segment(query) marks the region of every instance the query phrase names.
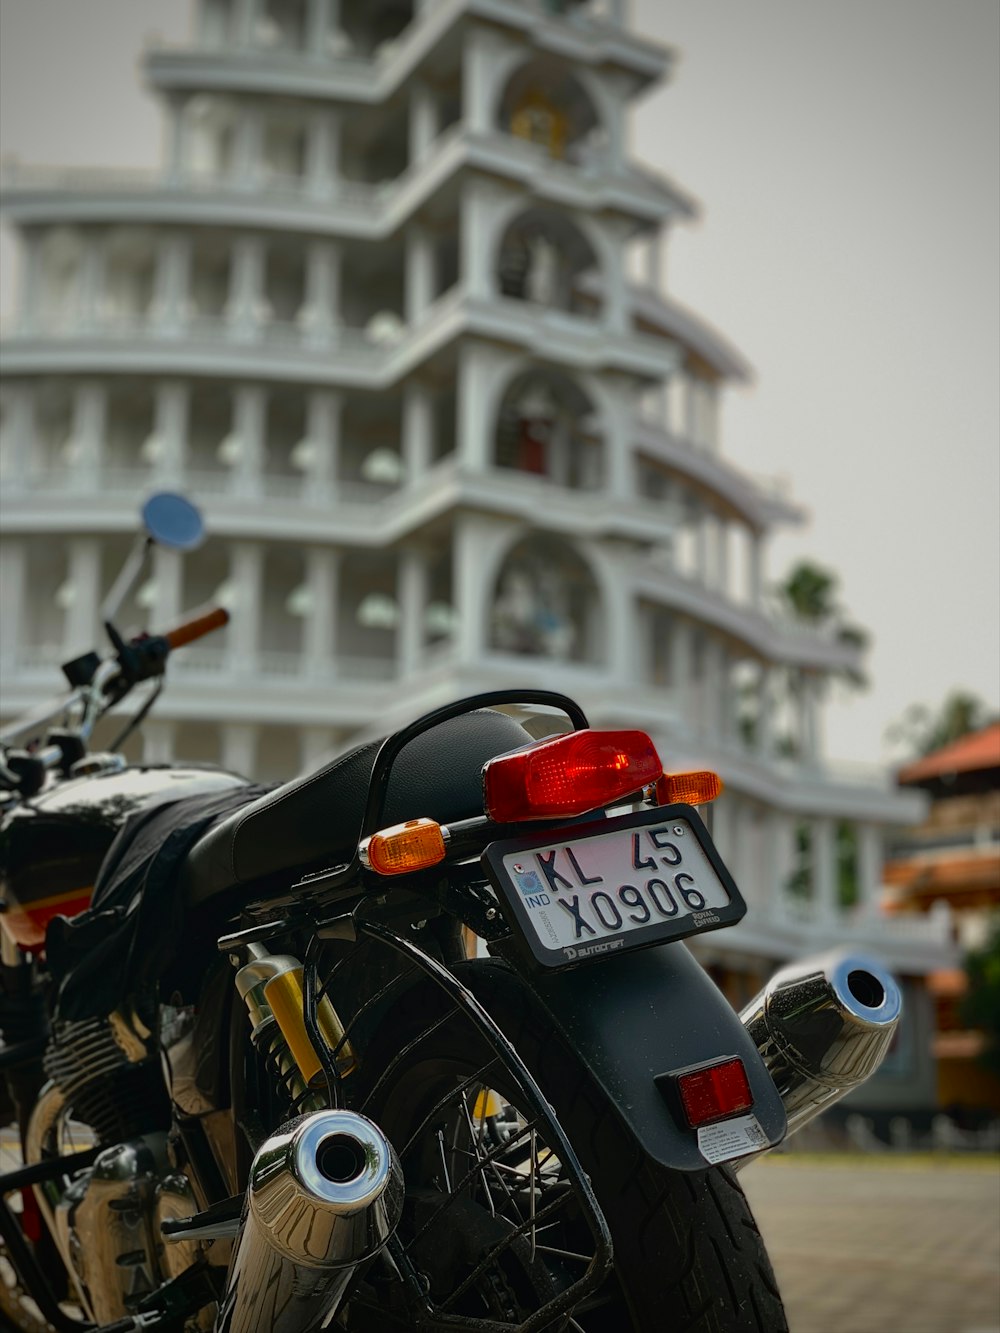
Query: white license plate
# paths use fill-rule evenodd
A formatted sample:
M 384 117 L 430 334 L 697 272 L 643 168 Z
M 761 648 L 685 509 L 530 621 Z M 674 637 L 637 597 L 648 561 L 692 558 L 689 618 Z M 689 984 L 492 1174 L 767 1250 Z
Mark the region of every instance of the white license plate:
M 512 840 L 493 843 L 484 851 L 484 863 L 509 915 L 517 921 L 535 958 L 548 968 L 572 965 L 602 956 L 734 924 L 745 914 L 745 905 L 696 811 L 682 804 Z

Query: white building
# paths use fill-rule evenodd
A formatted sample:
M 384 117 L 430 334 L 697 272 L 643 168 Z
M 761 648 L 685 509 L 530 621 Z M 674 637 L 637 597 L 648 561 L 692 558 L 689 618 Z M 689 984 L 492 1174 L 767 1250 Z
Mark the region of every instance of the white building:
M 745 367 L 716 333 L 661 293 L 660 257 L 669 225 L 692 211 L 681 190 L 627 160 L 624 144 L 629 103 L 670 70 L 671 53 L 628 32 L 617 0 L 201 0 L 191 46 L 148 50 L 145 73 L 166 114 L 169 147 L 164 167 L 148 174 L 11 170 L 4 202 L 24 255 L 16 321 L 3 337 L 3 711 L 8 716 L 52 693 L 58 663 L 93 644 L 99 604 L 135 531 L 138 499 L 154 487 L 182 488 L 204 507 L 212 537 L 185 562 L 164 551 L 123 619 L 163 626 L 208 599 L 229 601 L 235 616 L 227 632 L 177 656 L 170 688 L 144 731 L 144 757 L 210 760 L 267 777 L 287 776 L 336 747 L 460 694 L 512 683 L 563 689 L 580 699 L 595 724 L 636 724 L 652 732 L 669 767 L 713 766 L 727 782 L 714 830 L 752 908 L 743 925 L 700 942 L 704 957 L 754 977 L 778 959 L 832 940 L 870 944 L 909 974 L 940 964 L 947 922 L 882 923 L 875 904 L 884 828 L 917 817 L 918 805 L 879 774 L 845 777 L 823 764 L 820 719 L 823 681 L 856 660 L 855 649 L 767 609 L 765 547 L 771 525 L 800 517 L 794 505 L 725 462 L 716 433 L 718 395 Z M 749 742 L 735 700 L 755 716 Z

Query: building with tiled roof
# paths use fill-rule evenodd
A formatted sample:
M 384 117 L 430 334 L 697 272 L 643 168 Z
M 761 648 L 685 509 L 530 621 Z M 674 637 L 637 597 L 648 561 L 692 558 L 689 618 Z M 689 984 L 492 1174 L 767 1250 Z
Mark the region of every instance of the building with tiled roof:
M 931 802 L 925 819 L 896 840 L 885 869 L 887 907 L 902 919 L 928 918 L 936 913 L 949 915 L 961 950 L 980 949 L 1000 916 L 1000 723 L 995 723 L 940 748 L 899 770 L 897 777 L 902 788 L 927 792 Z M 962 1019 L 961 1004 L 968 984 L 962 968 L 946 968 L 933 972 L 928 980 L 937 1011 L 935 1046 L 939 1101 L 942 1106 L 1000 1109 L 1000 1081 L 983 1071 L 978 1059 L 983 1047 L 982 1033 L 968 1030 Z

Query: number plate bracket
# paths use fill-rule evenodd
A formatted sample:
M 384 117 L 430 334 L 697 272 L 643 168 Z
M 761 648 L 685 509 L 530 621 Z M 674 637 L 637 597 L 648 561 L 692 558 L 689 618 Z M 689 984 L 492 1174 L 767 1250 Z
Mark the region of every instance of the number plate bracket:
M 575 967 L 603 956 L 683 938 L 736 924 L 745 915 L 746 905 L 696 809 L 681 803 L 536 833 L 492 843 L 482 852 L 482 866 L 503 903 L 505 916 L 526 943 L 536 964 L 546 969 Z M 609 846 L 608 835 L 630 832 L 639 839 L 621 877 L 589 875 L 595 845 Z M 553 916 L 565 935 L 567 920 L 573 923 L 574 937 L 566 940 L 553 929 Z M 666 842 L 679 826 L 688 841 Z M 672 884 L 668 868 L 676 867 L 684 884 Z M 511 864 L 525 868 L 516 883 Z M 656 867 L 645 859 L 664 851 Z M 714 894 L 717 901 L 705 901 L 701 888 Z M 700 885 L 685 871 L 695 868 Z M 512 856 L 526 854 L 514 864 Z

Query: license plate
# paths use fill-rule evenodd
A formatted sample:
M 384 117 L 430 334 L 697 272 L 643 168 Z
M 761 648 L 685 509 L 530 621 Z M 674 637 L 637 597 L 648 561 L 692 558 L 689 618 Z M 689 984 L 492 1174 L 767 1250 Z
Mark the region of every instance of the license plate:
M 688 805 L 675 805 L 511 840 L 492 842 L 483 853 L 483 864 L 507 911 L 520 927 L 536 960 L 545 967 L 569 967 L 598 957 L 692 935 L 734 924 L 745 915 L 746 906 L 697 812 Z

